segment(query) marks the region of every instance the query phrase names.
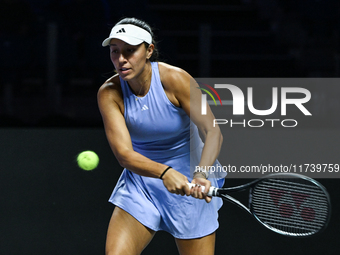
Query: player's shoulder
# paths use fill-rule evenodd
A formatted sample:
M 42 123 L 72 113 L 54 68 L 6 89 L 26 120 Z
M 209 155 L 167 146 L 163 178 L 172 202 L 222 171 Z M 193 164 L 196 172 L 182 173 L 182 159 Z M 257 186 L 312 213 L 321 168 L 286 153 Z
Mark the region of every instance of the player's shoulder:
M 98 99 L 110 97 L 112 99 L 117 99 L 121 98 L 122 93 L 121 88 L 120 80 L 118 74 L 116 74 L 105 81 L 101 86 L 98 91 Z
M 189 75 L 185 70 L 179 67 L 175 66 L 162 62 L 158 62 L 159 71 L 161 76 L 168 77 L 168 76 L 170 77 L 175 75 L 176 76 L 184 76 Z
M 115 74 L 104 82 L 99 89 L 100 92 L 104 91 L 108 91 L 112 90 L 117 89 L 120 87 L 120 80 L 118 74 Z
M 188 72 L 187 73 L 184 69 L 162 62 L 158 63 L 161 82 L 166 86 L 168 85 L 173 87 L 174 86 L 180 86 L 185 83 L 186 84 L 188 84 L 191 77 Z
M 99 89 L 98 94 L 102 94 L 113 93 L 116 91 L 120 91 L 121 90 L 121 86 L 120 81 L 118 74 L 116 74 L 108 79 L 103 83 Z

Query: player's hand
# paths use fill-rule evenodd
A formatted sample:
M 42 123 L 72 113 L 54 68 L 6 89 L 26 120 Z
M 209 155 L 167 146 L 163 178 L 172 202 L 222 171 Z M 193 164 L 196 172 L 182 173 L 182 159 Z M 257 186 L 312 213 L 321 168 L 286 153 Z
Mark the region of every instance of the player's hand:
M 190 194 L 190 189 L 188 185 L 187 186 L 188 181 L 187 177 L 174 169 L 170 168 L 165 174 L 162 179 L 163 181 L 164 186 L 166 187 L 168 191 L 172 193 L 177 194 L 184 196 L 185 195 L 189 196 Z
M 190 193 L 190 195 L 196 198 L 201 199 L 206 199 L 204 200 L 208 203 L 211 202 L 212 197 L 208 196 L 207 195 L 208 192 L 211 186 L 211 182 L 208 180 L 204 178 L 202 178 L 196 177 L 198 178 L 194 178 L 191 183 L 196 185 L 196 186 L 191 188 Z M 201 186 L 205 186 L 205 189 L 203 193 L 202 190 Z

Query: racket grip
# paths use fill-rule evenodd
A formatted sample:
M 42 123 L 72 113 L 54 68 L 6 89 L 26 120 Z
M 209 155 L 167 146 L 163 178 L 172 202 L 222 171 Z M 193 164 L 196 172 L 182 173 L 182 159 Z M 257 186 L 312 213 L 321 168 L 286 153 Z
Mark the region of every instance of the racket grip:
M 211 186 L 208 193 L 207 192 L 207 196 L 215 196 L 216 194 L 217 189 L 218 188 Z M 191 188 L 196 186 L 196 184 L 188 183 L 187 183 L 190 189 L 191 189 Z M 205 190 L 205 186 L 201 186 L 201 191 L 204 192 Z

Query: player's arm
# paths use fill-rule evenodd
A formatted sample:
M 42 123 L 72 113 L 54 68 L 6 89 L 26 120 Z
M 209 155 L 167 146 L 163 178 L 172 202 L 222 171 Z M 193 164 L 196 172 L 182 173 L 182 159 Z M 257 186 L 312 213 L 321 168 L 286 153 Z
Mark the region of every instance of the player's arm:
M 148 177 L 159 178 L 163 172 L 168 166 L 154 161 L 133 150 L 133 148 L 130 135 L 125 122 L 123 111 L 122 93 L 119 85 L 117 79 L 113 78 L 102 85 L 98 92 L 98 104 L 102 117 L 107 138 L 110 146 L 114 154 L 121 166 L 130 170 L 137 174 Z M 178 179 L 182 180 L 183 182 L 187 182 L 187 178 L 178 172 L 170 168 L 163 177 L 163 181 L 168 190 L 173 193 L 184 195 L 184 192 L 178 190 L 179 188 L 175 185 L 168 185 Z M 187 196 L 190 192 L 188 188 Z
M 203 140 L 205 141 L 199 166 L 207 167 L 213 165 L 218 156 L 219 155 L 223 139 L 221 132 L 218 126 L 213 126 L 214 115 L 207 104 L 207 115 L 201 115 L 200 108 L 201 110 L 201 90 L 197 88 L 199 87 L 192 77 L 186 72 L 181 69 L 164 65 L 163 68 L 168 70 L 164 74 L 162 82 L 168 91 L 169 99 L 176 105 L 182 107 L 191 119 L 197 126 L 201 133 Z M 193 183 L 198 183 L 205 186 L 209 190 L 210 186 L 210 182 L 201 178 L 194 178 Z M 194 196 L 201 198 L 199 192 L 196 188 Z M 209 202 L 210 198 L 205 199 Z M 193 177 L 200 177 L 198 175 Z
M 119 86 L 115 84 L 114 79 L 105 83 L 98 91 L 98 104 L 102 117 L 107 138 L 110 146 L 114 154 L 121 166 L 143 176 L 154 177 L 156 178 L 160 176 L 162 172 L 166 167 L 165 165 L 154 162 L 133 150 L 133 148 L 130 135 L 126 126 L 123 111 L 120 105 L 122 98 Z
M 213 165 L 219 155 L 221 148 L 223 140 L 222 134 L 218 125 L 213 125 L 215 117 L 212 112 L 208 104 L 207 105 L 207 114 L 202 116 L 201 111 L 201 96 L 202 94 L 196 81 L 190 76 L 190 87 L 186 86 L 183 93 L 180 93 L 178 97 L 181 104 L 186 113 L 190 115 L 191 120 L 196 124 L 201 133 L 204 145 L 200 162 L 198 166 L 206 167 L 206 169 L 212 165 Z M 191 100 L 187 100 L 188 97 Z
M 171 101 L 183 108 L 185 112 L 189 115 L 191 119 L 197 126 L 200 131 L 205 144 L 199 166 L 212 166 L 219 155 L 223 139 L 219 126 L 213 126 L 213 122 L 215 118 L 208 104 L 207 107 L 207 115 L 201 115 L 201 91 L 198 85 L 192 77 L 186 72 L 181 69 L 172 67 L 169 67 L 164 78 L 164 85 L 168 89 L 172 91 L 173 98 L 170 98 Z

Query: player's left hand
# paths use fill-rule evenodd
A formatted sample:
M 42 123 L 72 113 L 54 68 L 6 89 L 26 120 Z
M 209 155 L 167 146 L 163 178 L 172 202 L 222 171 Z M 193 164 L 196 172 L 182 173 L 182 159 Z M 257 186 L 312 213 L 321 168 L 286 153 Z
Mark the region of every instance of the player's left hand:
M 201 178 L 197 177 L 199 178 L 194 178 L 191 183 L 196 185 L 195 187 L 191 188 L 190 193 L 190 195 L 198 199 L 206 199 L 204 200 L 208 203 L 211 202 L 212 197 L 208 196 L 207 195 L 208 192 L 211 186 L 211 182 L 208 180 L 204 178 Z M 201 186 L 205 186 L 205 189 L 203 193 L 202 190 Z

